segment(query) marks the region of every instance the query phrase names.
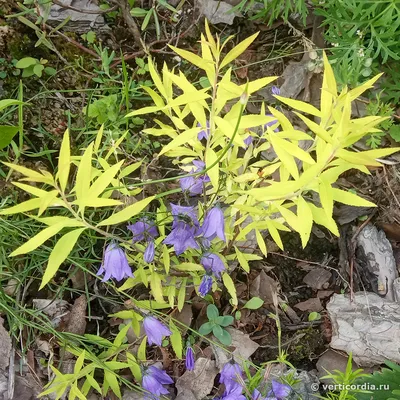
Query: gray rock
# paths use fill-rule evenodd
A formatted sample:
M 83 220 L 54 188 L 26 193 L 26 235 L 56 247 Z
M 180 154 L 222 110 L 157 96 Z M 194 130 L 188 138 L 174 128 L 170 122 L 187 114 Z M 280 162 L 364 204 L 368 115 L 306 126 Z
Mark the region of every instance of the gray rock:
M 327 384 L 333 383 L 333 379 L 320 379 L 329 373 L 333 373 L 334 370 L 339 370 L 337 371 L 345 372 L 347 365 L 348 361 L 348 357 L 341 354 L 332 350 L 328 350 L 321 356 L 317 362 L 316 367 L 318 371 L 318 376 L 321 381 Z M 357 364 L 353 360 L 352 365 L 352 369 L 353 371 L 358 368 Z
M 381 364 L 387 359 L 400 364 L 400 354 L 399 350 L 400 336 L 400 304 L 393 302 L 387 300 L 374 293 L 366 292 L 358 292 L 354 294 L 354 301 L 350 302 L 349 296 L 340 294 L 334 294 L 327 306 L 327 310 L 332 324 L 332 337 L 330 345 L 332 348 L 346 352 L 347 354 L 352 353 L 354 361 L 361 367 L 371 366 Z
M 238 16 L 239 14 L 231 11 L 233 6 L 229 4 L 222 1 L 206 0 L 196 0 L 195 5 L 199 12 L 206 17 L 211 24 L 215 24 L 224 23 L 229 25 L 233 24 L 235 16 Z
M 48 23 L 53 26 L 57 25 L 62 22 L 67 18 L 70 19 L 63 29 L 79 33 L 85 33 L 91 30 L 98 30 L 105 29 L 105 22 L 102 14 L 90 13 L 85 13 L 79 12 L 53 4 L 51 7 L 47 22 Z M 68 6 L 81 10 L 97 11 L 101 9 L 94 0 L 62 0 L 62 3 Z M 40 6 L 40 10 L 43 16 L 45 13 L 45 9 Z
M 314 268 L 316 269 L 312 269 L 303 279 L 304 284 L 305 283 L 310 287 L 315 290 L 325 289 L 327 288 L 326 284 L 328 283 L 332 276 L 332 273 L 324 268 Z
M 11 348 L 12 348 L 12 344 L 11 339 L 7 331 L 3 325 L 4 321 L 0 316 L 0 369 L 3 370 L 7 368 L 9 364 Z

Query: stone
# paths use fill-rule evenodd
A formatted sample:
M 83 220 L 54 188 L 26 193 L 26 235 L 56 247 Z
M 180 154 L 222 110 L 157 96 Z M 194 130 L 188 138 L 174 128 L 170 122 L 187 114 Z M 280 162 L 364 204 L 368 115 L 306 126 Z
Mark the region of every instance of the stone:
M 0 316 L 0 370 L 3 370 L 7 368 L 9 364 L 10 355 L 12 347 L 12 342 L 8 332 L 7 331 L 3 325 L 4 321 Z
M 332 324 L 332 338 L 330 344 L 331 348 L 343 351 L 348 354 L 352 353 L 354 361 L 361 367 L 365 367 L 383 364 L 387 359 L 400 364 L 400 353 L 399 349 L 400 337 L 400 304 L 385 299 L 374 293 L 366 292 L 358 292 L 354 294 L 354 300 L 352 303 L 348 295 L 338 294 L 334 294 L 327 306 L 327 311 Z
M 329 283 L 327 287 L 326 285 L 332 277 L 332 273 L 324 268 L 314 268 L 303 278 L 303 282 L 307 284 L 310 287 L 315 290 L 326 289 L 329 285 Z
M 294 307 L 302 311 L 317 312 L 321 311 L 323 308 L 319 298 L 311 298 L 303 302 L 297 303 L 299 304 L 294 305 Z
M 199 10 L 200 14 L 204 15 L 211 24 L 217 24 L 222 23 L 232 25 L 235 17 L 239 15 L 237 12 L 232 12 L 233 6 L 223 1 L 205 0 L 195 0 L 195 7 Z
M 334 370 L 339 370 L 337 371 L 345 372 L 347 365 L 348 361 L 348 357 L 345 356 L 337 352 L 332 350 L 328 350 L 319 358 L 316 364 L 316 367 L 318 371 L 318 376 L 321 381 L 327 384 L 333 383 L 333 379 L 320 379 L 329 373 L 333 373 Z M 352 365 L 352 369 L 353 371 L 358 368 L 357 364 L 353 360 Z

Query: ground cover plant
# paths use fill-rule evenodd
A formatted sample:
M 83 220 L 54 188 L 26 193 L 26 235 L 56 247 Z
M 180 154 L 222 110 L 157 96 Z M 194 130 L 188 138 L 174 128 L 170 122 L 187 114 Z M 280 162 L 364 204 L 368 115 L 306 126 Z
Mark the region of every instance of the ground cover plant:
M 389 235 L 398 223 L 384 218 L 382 208 L 397 209 L 396 157 L 387 157 L 397 152 L 396 98 L 383 89 L 391 76 L 381 76 L 379 62 L 397 58 L 396 46 L 376 27 L 398 6 L 391 3 L 367 8 L 374 20 L 372 37 L 364 23 L 364 4 L 332 2 L 311 5 L 303 1 L 269 2 L 261 11 L 254 2 L 242 2 L 234 8 L 248 14 L 240 34 L 224 25 L 211 26 L 206 19 L 197 30 L 187 3 L 103 1 L 100 10 L 113 33 L 97 30 L 93 24 L 80 34 L 64 31 L 70 20 L 50 25 L 52 1 L 29 1 L 1 9 L 0 18 L 18 32 L 4 45 L 0 33 L 0 83 L 5 89 L 0 105 L 1 184 L 2 198 L 0 205 L 1 278 L 0 303 L 4 325 L 0 327 L 6 362 L 0 365 L 0 371 L 8 368 L 10 398 L 22 398 L 20 376 L 33 376 L 36 386 L 31 398 L 108 399 L 158 399 L 190 396 L 222 400 L 319 398 L 396 398 L 398 365 L 388 359 L 386 368 L 373 375 L 352 368 L 351 351 L 343 369 L 321 371 L 338 386 L 326 389 L 308 373 L 331 341 L 332 327 L 326 305 L 333 294 L 357 291 L 360 255 L 355 251 L 355 239 L 375 215 Z M 289 60 L 308 72 L 308 82 L 299 93 L 287 97 L 288 77 L 280 73 Z M 318 49 L 314 27 L 311 35 L 307 21 L 316 13 L 324 19 L 326 41 L 337 40 L 331 49 Z M 340 33 L 350 22 L 342 18 L 352 6 L 357 12 L 351 23 L 364 29 L 355 40 Z M 304 273 L 317 268 L 333 272 L 325 281 L 307 280 Z M 345 206 L 353 216 L 354 231 L 346 231 L 339 212 Z M 75 3 L 65 9 L 91 16 Z M 345 265 L 342 253 L 346 240 L 351 243 Z M 367 106 L 362 114 L 357 111 L 361 102 Z M 242 349 L 254 346 L 255 350 L 247 355 Z M 123 39 L 116 47 L 112 34 Z M 260 61 L 259 54 L 267 54 L 267 62 Z M 374 390 L 386 380 L 390 386 Z M 392 23 L 393 37 L 398 27 Z
M 91 350 L 67 345 L 66 350 L 77 357 L 72 373 L 64 374 L 51 365 L 56 377 L 42 394 L 56 393 L 59 399 L 67 390 L 70 398 L 85 398 L 92 388 L 105 395 L 110 390 L 119 398 L 121 394 L 118 371 L 130 369 L 138 386 L 155 397 L 168 393 L 164 386 L 174 382 L 165 372 L 154 366 L 141 367 L 146 357 L 146 346 L 162 345 L 164 337 L 169 337 L 176 356 L 183 358 L 183 337 L 173 318 L 156 310 L 176 307 L 180 312 L 185 304 L 188 287 L 205 297 L 224 286 L 229 295 L 233 312 L 239 306 L 235 286 L 230 274 L 235 267 L 250 273 L 249 261 L 262 258 L 240 248 L 240 242 L 254 231 L 261 254 L 268 252 L 262 233 L 266 229 L 278 246 L 283 249 L 280 232 L 292 229 L 300 235 L 303 248 L 308 243 L 313 223 L 321 224 L 337 236 L 339 231 L 332 217 L 334 201 L 355 206 L 374 206 L 371 202 L 333 186 L 341 173 L 355 168 L 368 174 L 367 166 L 379 166 L 378 158 L 394 153 L 396 148 L 379 149 L 355 153 L 349 149 L 351 145 L 372 132 L 385 118 L 377 116 L 351 118 L 351 103 L 374 84 L 379 76 L 352 90 L 344 88 L 339 94 L 333 72 L 326 57 L 320 107 L 275 95 L 282 105 L 290 108 L 310 129 L 306 132 L 295 128 L 283 112 L 274 107 L 262 105 L 260 114 L 245 114 L 245 107 L 253 93 L 273 82 L 276 77 L 265 77 L 239 85 L 232 80 L 230 64 L 255 40 L 257 33 L 222 54 L 230 38 L 224 41 L 212 35 L 207 24 L 201 39 L 202 56 L 171 46 L 177 54 L 204 71 L 209 83 L 206 87 L 198 89 L 179 71 L 170 70 L 165 63 L 159 75 L 152 60 L 148 61 L 149 71 L 155 87 L 142 87 L 155 103 L 128 113 L 127 118 L 157 113 L 156 126 L 144 130 L 148 135 L 169 137 L 170 141 L 162 147 L 157 157 L 171 157 L 184 173 L 158 181 L 179 181 L 180 189 L 146 195 L 146 186 L 156 181 L 128 183 L 128 179 L 141 164 L 126 161 L 121 151 L 126 133 L 108 149 L 103 142 L 103 128 L 99 129 L 94 141 L 76 155 L 71 152 L 70 133 L 65 132 L 58 157 L 56 170 L 33 170 L 17 164 L 4 163 L 22 176 L 14 185 L 32 195 L 30 199 L 0 211 L 3 216 L 23 213 L 44 226 L 42 230 L 13 251 L 10 256 L 15 257 L 33 252 L 54 236 L 58 238 L 51 249 L 39 290 L 51 283 L 63 262 L 93 241 L 100 241 L 105 253 L 98 256 L 98 269 L 92 271 L 105 282 L 125 282 L 117 289 L 132 301 L 133 310 L 117 312 L 114 316 L 129 321 L 112 342 L 90 336 L 104 351 L 96 354 Z M 218 316 L 218 309 L 210 304 L 207 313 L 210 321 L 201 327 L 198 334 L 205 336 L 211 333 L 224 345 L 231 345 L 230 334 L 223 328 L 234 322 L 231 316 Z M 235 376 L 242 374 L 240 365 L 227 363 L 221 373 L 220 383 L 225 385 L 224 399 L 237 394 L 237 398 L 245 398 Z M 142 325 L 145 335 L 136 354 L 132 354 L 122 342 L 131 327 L 138 336 Z M 255 388 L 255 398 L 263 396 L 285 398 L 292 389 L 287 384 L 272 381 L 272 392 L 262 394 Z M 129 295 L 130 290 L 140 283 L 149 289 L 150 300 L 139 301 Z M 187 348 L 187 368 L 194 369 L 193 351 L 190 344 Z M 271 162 L 258 158 L 259 153 L 274 151 Z M 132 205 L 123 204 L 122 196 L 137 196 Z M 98 383 L 97 370 L 103 370 L 103 382 Z M 298 145 L 301 140 L 310 143 L 305 150 Z M 173 193 L 179 195 L 174 202 L 168 200 Z

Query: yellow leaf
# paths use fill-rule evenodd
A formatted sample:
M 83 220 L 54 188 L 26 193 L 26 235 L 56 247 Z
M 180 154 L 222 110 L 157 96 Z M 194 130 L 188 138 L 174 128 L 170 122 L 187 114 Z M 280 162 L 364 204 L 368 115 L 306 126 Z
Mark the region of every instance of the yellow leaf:
M 328 216 L 332 216 L 333 212 L 333 196 L 331 184 L 321 179 L 320 181 L 319 188 L 319 192 L 321 204 L 323 208 Z
M 316 123 L 303 115 L 299 113 L 295 112 L 295 113 L 299 118 L 303 120 L 303 122 L 307 125 L 309 129 L 326 142 L 332 144 L 333 142 L 332 138 L 328 132 L 326 130 Z
M 57 190 L 54 190 L 49 192 L 44 196 L 39 199 L 41 199 L 41 203 L 39 208 L 38 215 L 39 217 L 57 198 L 58 194 L 59 194 Z
M 270 133 L 269 139 L 279 159 L 289 172 L 297 180 L 299 177 L 298 167 L 292 155 L 291 155 L 286 151 L 285 142 L 283 146 L 280 143 L 281 139 Z M 275 186 L 276 184 L 271 185 Z
M 214 150 L 209 147 L 206 151 L 205 158 L 206 156 L 206 165 L 207 173 L 213 186 L 215 190 L 218 190 L 219 186 L 219 165 L 218 158 Z
M 242 94 L 245 90 L 247 87 L 247 94 L 251 94 L 259 90 L 264 87 L 278 78 L 277 76 L 272 76 L 274 77 L 266 77 L 254 80 L 255 81 L 250 81 L 247 83 L 239 86 L 241 93 Z
M 360 86 L 353 89 L 349 91 L 350 99 L 352 101 L 359 97 L 362 93 L 368 89 L 373 88 L 374 83 L 384 74 L 380 73 L 366 82 Z
M 234 47 L 233 49 L 229 51 L 227 55 L 225 56 L 220 65 L 220 69 L 227 65 L 234 60 L 244 52 L 251 44 L 256 38 L 258 36 L 259 32 L 258 32 L 247 38 Z
M 324 210 L 324 209 L 317 207 L 313 204 L 312 203 L 308 203 L 308 205 L 312 211 L 313 219 L 314 220 L 316 224 L 323 226 L 330 230 L 334 235 L 339 236 L 339 232 L 336 224 L 332 217 L 327 215 Z
M 313 223 L 313 216 L 307 202 L 300 196 L 297 203 L 297 217 L 301 227 L 300 235 L 302 243 L 303 249 L 307 245 L 310 236 Z
M 84 203 L 84 199 L 88 192 L 90 184 L 92 167 L 92 159 L 93 143 L 91 143 L 85 151 L 81 159 L 78 169 L 76 179 L 75 189 L 76 197 L 79 203 Z M 83 209 L 80 207 L 81 211 Z
M 70 170 L 70 162 L 71 164 L 70 155 L 70 140 L 68 128 L 64 134 L 64 135 L 59 154 L 58 167 L 58 172 L 57 174 L 60 185 L 61 192 L 64 192 L 67 184 Z
M 84 200 L 85 203 L 88 202 L 93 198 L 97 198 L 106 189 L 120 169 L 124 161 L 120 161 L 120 162 L 114 165 L 102 173 L 91 186 Z
M 123 210 L 113 215 L 105 220 L 100 222 L 97 226 L 102 226 L 118 224 L 126 221 L 134 216 L 138 214 L 153 200 L 154 200 L 155 196 L 152 196 L 145 199 L 139 201 L 127 207 Z
M 315 162 L 308 152 L 305 151 L 299 147 L 295 144 L 294 144 L 289 141 L 282 139 L 273 133 L 271 133 L 271 136 L 274 136 L 274 140 L 275 144 L 278 144 L 281 148 L 285 149 L 286 152 L 299 159 L 309 164 L 315 164 Z
M 184 306 L 186 294 L 186 290 L 187 278 L 183 278 L 181 282 L 181 284 L 178 295 L 178 300 L 177 307 L 179 312 L 182 311 L 182 310 Z
M 287 182 L 275 182 L 271 185 L 267 187 L 259 188 L 254 188 L 247 191 L 247 193 L 253 197 L 257 200 L 261 201 L 265 201 L 277 199 L 283 199 L 288 195 L 293 193 L 297 191 L 300 187 L 299 183 L 295 181 L 291 181 Z
M 200 271 L 204 271 L 204 267 L 202 265 L 194 263 L 187 262 L 183 262 L 173 266 L 173 267 L 175 270 L 191 272 Z
M 67 225 L 65 226 L 71 227 L 75 227 L 84 226 L 84 224 L 83 223 L 76 220 L 68 217 L 59 216 L 55 216 L 53 217 L 48 217 L 38 218 L 32 217 L 36 220 L 49 226 L 56 225 L 54 224 L 63 223 Z
M 151 106 L 147 106 L 149 107 L 144 107 L 137 110 L 131 112 L 126 115 L 125 118 L 127 118 L 139 115 L 148 114 L 152 113 L 157 112 L 164 108 L 165 107 Z
M 120 386 L 117 379 L 115 374 L 112 372 L 107 371 L 109 370 L 104 370 L 104 381 L 106 381 L 109 386 L 116 396 L 120 399 L 122 398 L 122 395 L 120 390 Z
M 140 345 L 137 353 L 137 357 L 139 361 L 146 361 L 146 348 L 147 336 L 145 336 Z
M 148 87 L 144 86 L 141 88 L 146 91 L 149 94 L 156 106 L 161 108 L 165 107 L 165 104 L 161 96 L 160 96 L 152 89 Z
M 187 143 L 196 137 L 197 137 L 198 132 L 202 129 L 200 127 L 196 127 L 188 130 L 182 133 L 170 142 L 165 146 L 163 148 L 159 154 L 159 156 L 160 156 L 175 148 Z
M 178 359 L 182 359 L 183 353 L 182 335 L 181 334 L 179 330 L 173 322 L 171 318 L 169 322 L 169 327 L 172 333 L 170 337 L 171 344 L 174 351 Z
M 278 231 L 276 227 L 272 221 L 268 219 L 266 221 L 268 228 L 269 233 L 274 241 L 283 252 L 284 248 L 284 247 Z
M 46 183 L 52 186 L 54 186 L 54 180 L 48 177 L 49 176 L 44 176 L 43 174 L 27 168 L 19 165 L 17 165 L 10 163 L 3 162 L 3 164 L 16 171 L 22 174 L 28 178 L 27 180 Z
M 373 203 L 367 200 L 363 199 L 363 198 L 348 191 L 343 190 L 335 188 L 332 188 L 332 191 L 333 199 L 338 202 L 344 204 L 361 207 L 375 207 L 377 206 Z
M 282 216 L 293 230 L 300 233 L 302 230 L 302 226 L 297 215 L 295 214 L 290 210 L 284 207 L 277 205 L 277 207 Z
M 319 117 L 321 117 L 321 112 L 315 107 L 310 104 L 297 100 L 287 98 L 280 96 L 275 96 L 278 100 L 292 108 L 303 112 L 309 114 Z
M 108 207 L 121 205 L 123 204 L 121 201 L 112 199 L 104 198 L 92 198 L 87 200 L 87 201 L 84 205 L 88 207 L 98 208 L 99 207 Z
M 187 60 L 194 65 L 201 69 L 202 69 L 206 71 L 207 69 L 212 70 L 213 66 L 213 64 L 209 61 L 205 60 L 197 55 L 186 50 L 180 49 L 175 47 L 171 45 L 168 45 L 171 49 L 183 58 Z
M 333 71 L 325 52 L 323 52 L 324 68 L 324 73 L 321 94 L 320 109 L 321 107 L 321 125 L 325 127 L 327 124 L 331 115 L 333 102 L 335 97 L 337 97 L 337 87 Z
M 159 274 L 153 271 L 151 274 L 150 278 L 150 282 L 151 292 L 155 300 L 159 303 L 164 303 L 165 301 L 163 296 L 163 292 L 161 283 L 161 279 Z
M 71 221 L 73 222 L 64 221 L 48 227 L 44 229 L 32 238 L 12 252 L 10 255 L 10 257 L 28 253 L 34 250 L 41 245 L 48 239 L 56 234 L 64 228 L 72 225 L 78 221 Z
M 149 57 L 148 60 L 148 65 L 150 74 L 153 81 L 155 85 L 161 94 L 166 100 L 168 97 L 163 84 L 154 66 L 153 61 L 151 57 Z
M 238 305 L 238 301 L 236 291 L 235 285 L 231 277 L 228 273 L 224 273 L 222 276 L 222 278 L 224 285 L 226 288 L 232 299 L 232 305 L 236 306 Z
M 24 212 L 39 208 L 41 204 L 41 198 L 34 198 L 21 203 L 15 206 L 10 207 L 2 210 L 0 210 L 0 215 L 10 215 L 18 213 L 24 213 Z
M 218 116 L 215 116 L 215 121 L 218 127 L 224 135 L 228 137 L 230 139 L 232 139 L 235 130 L 235 126 L 230 123 L 231 122 Z M 244 141 L 243 140 L 240 136 L 240 135 L 236 133 L 233 143 L 234 143 L 241 147 L 245 147 Z
M 33 186 L 18 182 L 12 182 L 12 184 L 18 187 L 26 192 L 38 197 L 42 197 L 46 195 L 47 195 L 48 192 L 46 190 L 40 189 L 35 186 Z
M 265 241 L 260 232 L 258 229 L 255 230 L 256 234 L 256 239 L 259 247 L 264 256 L 267 257 L 267 250 L 266 246 Z
M 104 125 L 103 123 L 97 133 L 94 145 L 94 149 L 93 150 L 96 155 L 99 149 L 103 137 Z
M 239 262 L 239 263 L 244 270 L 244 271 L 248 273 L 250 272 L 250 268 L 246 258 L 244 256 L 242 252 L 235 246 L 234 245 L 236 255 Z

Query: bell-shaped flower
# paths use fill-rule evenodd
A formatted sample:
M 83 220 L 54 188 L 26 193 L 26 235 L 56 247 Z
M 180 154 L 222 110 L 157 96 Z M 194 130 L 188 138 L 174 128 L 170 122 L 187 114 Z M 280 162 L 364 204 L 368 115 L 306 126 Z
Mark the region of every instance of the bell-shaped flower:
M 224 229 L 225 222 L 224 217 L 222 210 L 218 207 L 214 207 L 207 212 L 205 217 L 201 228 L 201 232 L 207 239 L 211 240 L 218 237 L 226 243 L 226 239 Z
M 246 398 L 243 394 L 243 387 L 239 384 L 232 388 L 233 389 L 229 392 L 227 392 L 225 391 L 222 397 L 218 398 L 217 400 L 246 400 Z
M 204 253 L 200 261 L 200 262 L 208 273 L 212 273 L 215 277 L 219 279 L 221 277 L 221 273 L 225 270 L 225 266 L 223 262 L 220 257 L 216 254 L 207 252 L 209 253 Z
M 198 289 L 199 293 L 200 296 L 202 297 L 206 296 L 211 289 L 213 283 L 213 279 L 211 275 L 206 275 L 208 274 L 204 275 Z
M 210 178 L 206 175 L 198 175 L 194 176 L 185 177 L 180 179 L 180 184 L 182 191 L 187 193 L 191 196 L 199 195 L 203 193 L 207 183 L 210 182 Z M 205 167 L 205 163 L 200 160 L 193 160 L 194 169 L 193 167 L 190 173 L 196 173 L 203 170 Z
M 129 265 L 125 252 L 115 243 L 110 243 L 107 247 L 104 254 L 103 258 L 103 262 L 100 268 L 97 273 L 98 276 L 104 274 L 102 281 L 104 282 L 110 280 L 108 279 L 113 278 L 119 281 L 128 277 L 133 277 L 132 269 Z
M 175 228 L 178 224 L 179 222 L 183 222 L 189 225 L 198 227 L 199 223 L 196 210 L 193 206 L 182 206 L 171 203 L 171 211 L 173 218 L 173 223 L 172 228 Z
M 198 249 L 199 245 L 195 239 L 195 235 L 197 234 L 198 228 L 194 227 L 182 222 L 178 222 L 172 230 L 168 236 L 164 239 L 163 243 L 168 244 L 174 246 L 175 254 L 179 255 L 186 251 L 189 248 Z
M 159 235 L 157 228 L 153 223 L 145 219 L 142 219 L 133 224 L 129 224 L 126 229 L 130 230 L 133 234 L 133 239 L 131 240 L 135 243 L 143 240 L 148 241 L 152 240 Z
M 143 321 L 143 327 L 146 334 L 149 345 L 155 344 L 161 347 L 163 336 L 170 336 L 172 333 L 166 326 L 157 319 L 151 316 L 146 316 Z
M 206 122 L 206 128 L 202 130 L 198 133 L 198 140 L 207 139 L 210 135 L 210 125 L 208 119 Z M 199 127 L 201 127 L 201 124 L 199 123 L 196 125 Z
M 155 252 L 155 246 L 154 241 L 150 240 L 148 243 L 144 253 L 144 260 L 146 263 L 150 263 L 154 260 Z
M 279 381 L 274 380 L 273 379 L 271 383 L 272 387 L 271 389 L 268 393 L 266 397 L 263 396 L 258 389 L 254 389 L 252 396 L 252 400 L 283 400 L 287 398 L 291 392 L 292 390 L 290 386 L 286 384 L 278 382 Z
M 195 364 L 195 360 L 193 351 L 191 347 L 192 346 L 188 346 L 186 352 L 186 362 L 185 362 L 187 371 L 190 371 L 194 370 Z
M 239 364 L 232 362 L 227 362 L 224 366 L 220 374 L 220 383 L 225 385 L 225 393 L 227 394 L 235 391 L 238 387 L 242 388 L 240 381 L 243 375 L 243 371 Z
M 280 95 L 280 89 L 276 86 L 272 86 L 271 91 L 273 95 Z
M 144 395 L 144 399 L 159 400 L 161 395 L 165 395 L 169 393 L 167 389 L 163 385 L 173 384 L 172 378 L 164 371 L 154 366 L 149 366 L 146 370 L 143 375 L 142 382 L 142 387 L 148 392 Z

